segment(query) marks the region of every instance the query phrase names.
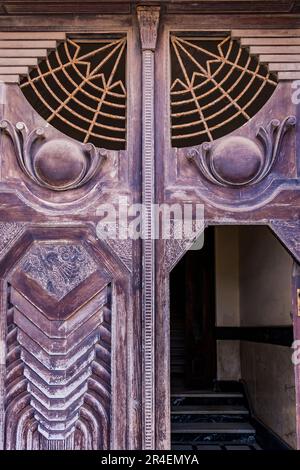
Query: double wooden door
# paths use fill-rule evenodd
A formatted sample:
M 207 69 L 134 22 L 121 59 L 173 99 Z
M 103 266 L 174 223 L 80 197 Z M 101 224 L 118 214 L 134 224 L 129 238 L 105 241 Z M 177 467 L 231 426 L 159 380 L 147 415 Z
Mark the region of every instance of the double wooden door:
M 164 449 L 170 447 L 170 411 L 169 280 L 170 272 L 194 241 L 175 234 L 173 219 L 169 238 L 152 239 L 153 203 L 203 205 L 205 215 L 193 237 L 198 237 L 209 224 L 268 224 L 297 260 L 299 256 L 299 136 L 296 106 L 290 98 L 290 78 L 270 55 L 267 69 L 258 52 L 249 54 L 249 49 L 259 42 L 265 47 L 264 19 L 243 18 L 239 21 L 232 16 L 222 16 L 222 25 L 211 16 L 162 14 L 159 7 L 140 7 L 131 15 L 74 18 L 66 16 L 50 26 L 46 18 L 19 19 L 11 22 L 9 32 L 2 23 L 2 38 L 9 50 L 12 40 L 19 44 L 19 55 L 7 62 L 16 70 L 1 81 L 0 228 L 0 446 L 6 449 Z M 109 215 L 112 229 L 117 228 L 117 234 L 124 229 L 124 211 L 141 202 L 144 206 L 143 237 L 99 236 L 99 221 Z M 275 44 L 289 40 L 290 18 L 283 18 L 280 24 L 269 21 L 266 35 L 276 38 Z M 20 65 L 34 67 L 29 75 L 21 76 Z M 48 57 L 41 46 L 55 49 Z M 43 54 L 47 56 L 35 66 Z

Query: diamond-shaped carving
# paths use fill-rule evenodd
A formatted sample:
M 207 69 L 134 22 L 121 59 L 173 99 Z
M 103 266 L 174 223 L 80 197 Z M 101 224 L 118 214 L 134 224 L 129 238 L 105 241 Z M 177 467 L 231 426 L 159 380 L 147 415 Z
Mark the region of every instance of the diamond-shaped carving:
M 46 290 L 48 294 L 52 295 L 58 300 L 60 300 L 91 275 L 97 269 L 97 265 L 81 244 L 39 244 L 33 245 L 26 255 L 21 265 L 22 271 Z
M 25 224 L 19 223 L 13 223 L 10 222 L 6 223 L 0 223 L 0 259 L 6 253 L 11 245 L 11 243 L 21 232 Z

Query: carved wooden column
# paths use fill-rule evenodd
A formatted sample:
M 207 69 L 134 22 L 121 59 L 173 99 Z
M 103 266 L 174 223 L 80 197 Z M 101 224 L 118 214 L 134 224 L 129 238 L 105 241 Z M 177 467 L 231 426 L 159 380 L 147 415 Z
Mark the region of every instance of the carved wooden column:
M 151 236 L 152 218 L 152 205 L 155 201 L 154 146 L 154 56 L 156 45 L 160 11 L 160 7 L 137 7 L 137 14 L 139 23 L 142 51 L 142 63 L 143 129 L 142 157 L 143 179 L 143 188 L 142 195 L 145 211 L 143 223 L 143 231 L 144 235 L 143 246 L 143 347 L 144 354 L 143 359 L 143 385 L 144 395 L 143 410 L 144 428 L 143 443 L 144 449 L 155 449 L 155 424 L 154 419 L 155 415 L 154 376 L 154 358 L 155 354 L 154 343 L 155 303 L 155 246 Z
M 292 295 L 292 299 L 293 305 L 292 305 L 294 341 L 300 341 L 300 264 L 295 261 L 293 269 Z M 297 449 L 300 450 L 300 385 L 300 364 L 295 363 L 294 367 L 295 373 L 295 377 L 296 405 L 296 418 L 297 440 Z M 298 344 L 296 344 L 295 352 L 299 350 Z M 298 351 L 296 357 L 300 357 Z
M 1 278 L 0 283 L 0 291 L 3 295 L 0 299 L 0 450 L 4 450 L 4 445 L 5 437 L 4 439 L 5 415 L 5 384 L 6 362 L 6 329 L 5 325 L 6 319 L 6 308 L 5 301 L 6 287 L 4 282 Z

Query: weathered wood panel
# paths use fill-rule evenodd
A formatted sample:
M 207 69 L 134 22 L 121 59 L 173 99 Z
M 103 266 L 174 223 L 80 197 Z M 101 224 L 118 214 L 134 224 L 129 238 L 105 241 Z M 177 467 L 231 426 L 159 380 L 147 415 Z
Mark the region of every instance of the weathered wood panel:
M 27 171 L 23 164 L 23 146 L 18 160 L 18 152 L 7 132 L 1 132 L 0 173 L 0 200 L 1 224 L 0 261 L 1 309 L 3 321 L 0 325 L 1 344 L 0 385 L 0 442 L 2 448 L 35 449 L 110 449 L 142 448 L 141 385 L 140 242 L 128 240 L 98 240 L 96 234 L 97 210 L 102 202 L 118 206 L 119 197 L 128 197 L 128 203 L 140 201 L 140 141 L 136 137 L 140 132 L 140 120 L 136 120 L 126 132 L 127 145 L 124 151 L 108 151 L 104 162 L 81 185 L 58 192 L 53 188 L 40 185 Z M 47 125 L 44 119 L 31 107 L 17 84 L 1 85 L 1 119 L 7 119 L 16 130 L 16 123 L 24 121 L 29 133 Z M 128 40 L 128 59 L 133 66 L 134 73 L 127 73 L 126 79 L 130 95 L 128 99 L 128 112 L 138 116 L 141 111 L 139 38 L 137 29 L 129 27 L 128 19 L 121 27 Z M 4 48 L 15 46 L 10 41 L 27 40 L 36 51 L 43 41 L 64 39 L 65 33 L 44 33 L 40 26 L 35 34 L 19 32 L 1 36 Z M 19 67 L 37 65 L 37 55 L 32 52 L 33 57 L 19 57 L 29 50 L 20 48 L 18 57 L 0 58 L 5 81 Z M 58 139 L 74 147 L 76 155 L 81 145 L 49 125 L 39 144 L 51 144 Z M 108 24 L 98 20 L 96 33 L 119 31 L 120 22 L 113 19 Z M 83 151 L 88 168 L 97 161 Z M 52 177 L 66 170 L 66 162 L 61 154 L 62 165 Z M 27 155 L 30 159 L 36 156 L 37 142 Z M 6 337 L 7 324 L 11 333 Z M 7 401 L 2 400 L 7 392 Z
M 156 57 L 156 83 L 167 84 L 158 90 L 156 100 L 156 154 L 165 158 L 156 158 L 156 170 L 157 202 L 162 203 L 186 203 L 203 204 L 205 212 L 205 225 L 231 224 L 244 225 L 266 224 L 271 226 L 289 252 L 299 263 L 299 227 L 297 223 L 300 213 L 299 182 L 299 155 L 297 155 L 299 128 L 297 106 L 291 101 L 291 85 L 285 78 L 293 79 L 299 75 L 282 76 L 274 93 L 264 107 L 243 126 L 212 144 L 211 148 L 218 144 L 222 146 L 221 156 L 236 155 L 237 159 L 228 164 L 227 171 L 231 167 L 232 174 L 241 176 L 244 159 L 247 152 L 233 149 L 235 138 L 249 138 L 249 145 L 255 142 L 260 128 L 266 128 L 274 118 L 281 122 L 288 116 L 297 116 L 296 127 L 290 129 L 281 142 L 279 153 L 268 171 L 258 183 L 235 187 L 228 185 L 221 186 L 204 176 L 210 162 L 208 152 L 202 162 L 201 171 L 186 161 L 186 156 L 192 152 L 192 148 L 180 149 L 171 147 L 171 133 L 169 123 L 170 110 L 169 85 L 171 81 L 168 39 L 171 32 L 188 30 L 190 36 L 192 31 L 196 34 L 201 32 L 203 26 L 208 27 L 203 16 L 186 19 L 168 16 L 162 26 Z M 156 247 L 157 258 L 163 260 L 157 267 L 156 288 L 157 301 L 156 322 L 156 400 L 158 404 L 156 411 L 156 431 L 158 448 L 166 448 L 170 447 L 169 394 L 170 361 L 169 338 L 170 331 L 169 316 L 169 273 L 190 246 L 188 241 L 175 239 L 166 241 L 158 240 Z M 242 38 L 249 37 L 290 38 L 299 38 L 299 30 L 285 29 L 280 20 L 274 30 L 267 21 L 264 29 L 257 28 L 236 30 L 232 27 L 232 37 Z M 272 70 L 277 71 L 272 62 L 278 64 L 282 73 L 293 73 L 294 68 L 281 68 L 283 64 L 298 64 L 299 55 L 286 52 L 282 54 L 264 54 L 259 56 L 259 60 L 272 65 Z M 220 27 L 223 17 L 218 17 L 215 22 L 216 29 Z M 229 19 L 225 18 L 224 29 L 229 23 Z M 215 165 L 216 172 L 221 167 Z M 202 233 L 203 227 L 199 230 L 198 235 Z
M 6 68 L 1 80 L 19 79 L 10 69 L 37 65 L 42 41 L 64 40 L 65 33 L 127 33 L 128 122 L 125 151 L 108 151 L 106 160 L 91 180 L 81 186 L 60 192 L 38 184 L 24 169 L 8 136 L 2 133 L 0 161 L 0 192 L 1 240 L 0 285 L 1 289 L 0 350 L 0 441 L 5 448 L 142 448 L 168 448 L 170 444 L 169 347 L 169 272 L 190 245 L 185 241 L 171 240 L 145 244 L 142 259 L 140 241 L 99 240 L 95 238 L 98 206 L 102 202 L 117 206 L 119 196 L 128 196 L 128 204 L 142 200 L 142 173 L 144 177 L 144 201 L 204 203 L 206 224 L 269 224 L 296 258 L 298 242 L 295 233 L 297 226 L 292 224 L 299 211 L 299 162 L 297 158 L 299 126 L 285 135 L 264 178 L 254 184 L 241 187 L 223 186 L 207 179 L 187 158 L 188 149 L 171 148 L 169 97 L 170 70 L 169 55 L 169 33 L 173 31 L 232 31 L 232 37 L 242 38 L 245 46 L 284 47 L 284 53 L 261 54 L 259 58 L 270 65 L 270 70 L 284 74 L 272 99 L 242 128 L 233 132 L 230 138 L 244 138 L 250 145 L 260 145 L 255 137 L 259 127 L 267 128 L 273 119 L 283 122 L 286 117 L 299 113 L 291 101 L 290 79 L 298 69 L 298 53 L 289 54 L 285 46 L 298 47 L 300 16 L 290 14 L 292 2 L 260 2 L 263 15 L 244 13 L 255 12 L 254 2 L 239 2 L 240 6 L 233 12 L 229 2 L 177 2 L 168 3 L 159 29 L 157 48 L 151 44 L 142 51 L 133 2 L 91 2 L 87 5 L 68 3 L 64 14 L 57 14 L 57 5 L 43 2 L 11 2 L 10 7 L 0 19 L 0 40 L 3 44 L 3 54 L 13 53 L 11 57 L 0 56 L 0 66 Z M 1 85 L 1 116 L 15 124 L 23 119 L 30 132 L 46 125 L 45 121 L 26 101 L 18 85 Z M 77 341 L 86 346 L 95 341 L 89 350 L 95 359 L 86 362 L 85 374 L 91 368 L 95 376 L 99 370 L 99 360 L 104 366 L 95 380 L 89 376 L 78 386 L 74 376 L 59 385 L 52 383 L 60 378 L 57 356 L 62 356 L 65 364 L 73 360 L 72 345 Z M 80 253 L 79 285 L 73 285 L 74 259 L 67 270 L 57 251 L 71 246 L 83 247 L 90 257 L 87 267 Z M 75 143 L 49 124 L 45 133 L 46 143 L 61 138 Z M 62 394 L 66 404 L 69 397 L 75 408 L 57 411 L 55 407 L 61 398 L 54 394 Z M 32 48 L 31 57 L 24 48 L 6 49 L 19 41 L 30 41 Z M 73 397 L 77 386 L 86 387 L 82 406 Z M 143 286 L 141 273 L 145 258 L 149 261 L 144 276 L 146 296 L 142 309 Z M 51 359 L 55 367 L 45 372 L 36 359 L 38 353 L 49 366 Z M 241 160 L 230 166 L 238 176 L 245 174 Z M 32 268 L 32 258 L 45 260 L 42 267 L 38 261 L 37 277 Z M 45 273 L 50 266 L 58 280 L 53 283 Z M 143 41 L 153 39 L 153 24 L 150 20 L 150 37 L 144 32 Z M 4 401 L 5 387 L 9 388 L 10 403 Z M 102 414 L 92 415 L 102 402 Z M 98 399 L 91 402 L 91 386 Z M 144 71 L 143 106 L 141 80 Z M 111 344 L 108 333 L 110 321 L 112 330 Z M 284 15 L 273 15 L 274 11 L 286 11 Z M 112 386 L 110 397 L 107 393 L 109 380 Z M 142 122 L 144 135 L 142 167 Z M 53 351 L 49 347 L 49 337 L 54 342 Z M 275 44 L 260 38 L 274 38 Z M 4 424 L 7 413 L 12 418 Z M 29 161 L 36 155 L 34 147 Z M 57 315 L 64 331 L 59 329 Z M 83 275 L 95 268 L 85 279 Z M 111 422 L 106 420 L 111 410 Z M 141 70 L 142 54 L 145 64 Z M 11 332 L 6 336 L 7 324 Z

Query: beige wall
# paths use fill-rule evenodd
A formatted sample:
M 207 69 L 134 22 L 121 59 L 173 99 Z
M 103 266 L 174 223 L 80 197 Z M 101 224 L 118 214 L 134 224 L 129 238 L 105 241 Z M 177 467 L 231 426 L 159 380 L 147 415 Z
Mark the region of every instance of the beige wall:
M 224 226 L 215 228 L 215 256 L 216 290 L 216 326 L 239 326 L 240 322 L 239 309 L 239 228 L 235 226 Z
M 236 340 L 217 340 L 217 376 L 218 380 L 231 380 L 235 381 L 241 379 L 241 373 L 240 350 L 240 341 Z
M 277 345 L 241 341 L 241 371 L 243 380 L 246 382 L 252 405 L 255 415 L 292 447 L 296 449 L 296 414 L 295 391 L 295 382 L 293 365 L 291 361 L 291 352 L 290 348 Z
M 291 325 L 291 295 L 292 263 L 291 258 L 267 227 L 240 227 L 239 245 L 240 299 L 240 318 L 241 326 L 274 326 Z M 241 341 L 240 349 L 241 353 L 241 377 L 246 381 L 254 411 L 258 418 L 275 432 L 285 441 L 293 447 L 296 447 L 296 417 L 294 368 L 291 359 L 292 352 L 291 348 L 278 345 Z
M 292 260 L 284 249 L 267 227 L 226 227 L 216 227 L 215 234 L 216 303 L 216 326 L 277 326 L 290 325 Z M 291 349 L 283 346 L 243 341 L 217 341 L 217 366 L 219 380 L 237 380 L 241 378 L 246 381 L 253 408 L 256 416 L 292 447 L 296 447 L 296 416 L 294 371 L 291 359 Z
M 236 327 L 240 326 L 239 308 L 239 230 L 237 226 L 224 226 L 215 228 L 215 246 L 216 312 L 216 326 L 229 326 Z M 240 355 L 240 345 L 239 341 L 225 341 L 221 340 L 217 342 L 217 370 L 218 380 L 238 380 L 241 378 Z
M 240 256 L 240 316 L 241 326 L 284 325 L 291 325 L 291 319 L 290 314 L 291 308 L 291 290 L 292 268 L 292 259 L 273 235 L 269 229 L 265 227 L 240 227 L 240 242 L 239 246 Z

